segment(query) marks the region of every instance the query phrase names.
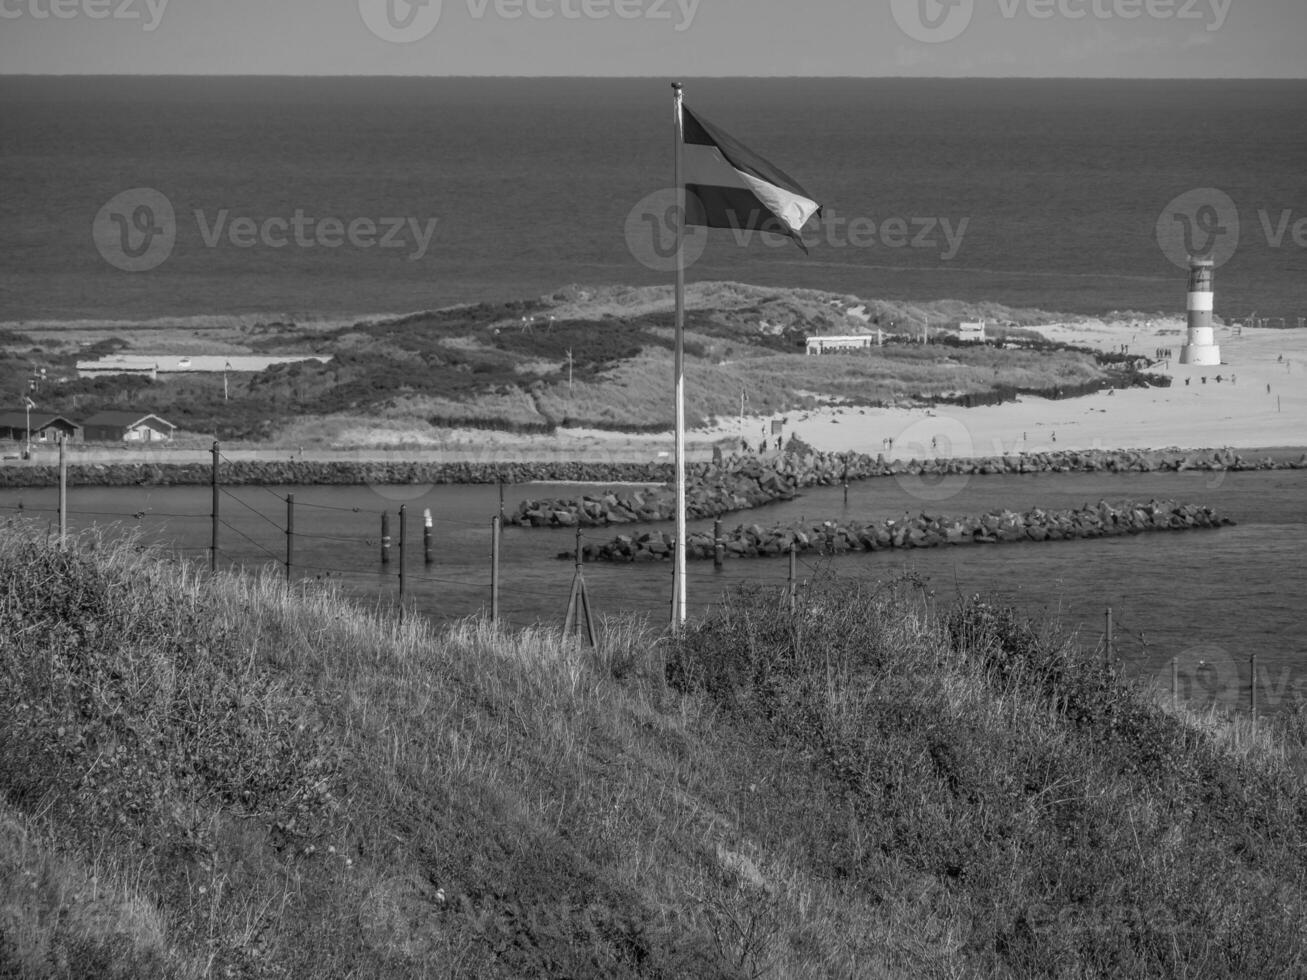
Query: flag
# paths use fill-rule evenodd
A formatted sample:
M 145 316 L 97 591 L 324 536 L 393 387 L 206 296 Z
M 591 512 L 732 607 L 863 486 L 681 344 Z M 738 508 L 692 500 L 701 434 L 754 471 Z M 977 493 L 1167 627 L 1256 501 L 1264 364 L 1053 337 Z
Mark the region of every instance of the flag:
M 683 178 L 686 194 L 686 224 L 713 228 L 750 229 L 777 233 L 791 238 L 807 253 L 799 232 L 814 213 L 820 217 L 821 207 L 803 187 L 785 173 L 717 127 L 683 107 Z

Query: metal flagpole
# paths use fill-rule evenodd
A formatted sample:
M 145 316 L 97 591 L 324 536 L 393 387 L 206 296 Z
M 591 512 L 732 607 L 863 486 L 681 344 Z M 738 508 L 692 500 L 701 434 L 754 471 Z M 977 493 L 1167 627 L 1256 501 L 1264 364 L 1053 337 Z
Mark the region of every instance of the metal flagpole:
M 682 172 L 683 142 L 682 83 L 673 82 L 675 135 L 674 180 L 676 192 L 675 331 L 674 360 L 675 407 L 676 526 L 675 532 L 672 617 L 672 630 L 679 630 L 686 622 L 686 506 L 684 374 L 684 293 L 685 277 L 683 243 L 686 214 L 686 201 Z

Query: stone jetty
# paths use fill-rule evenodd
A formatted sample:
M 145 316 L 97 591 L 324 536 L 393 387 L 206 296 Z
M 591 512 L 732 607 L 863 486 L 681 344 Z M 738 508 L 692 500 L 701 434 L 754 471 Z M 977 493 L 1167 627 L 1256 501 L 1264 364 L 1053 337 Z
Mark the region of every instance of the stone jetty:
M 951 476 L 1085 472 L 1129 473 L 1307 468 L 1307 453 L 1297 459 L 1248 459 L 1230 450 L 1101 451 L 1091 450 L 932 460 L 888 461 L 882 456 L 824 453 L 730 456 L 720 466 L 698 463 L 687 468 L 687 518 L 694 519 L 717 516 L 794 498 L 803 488 L 832 485 L 878 477 L 908 476 L 928 481 Z M 675 492 L 670 486 L 616 491 L 570 499 L 525 500 L 509 520 L 521 526 L 600 526 L 672 520 L 675 516 Z
M 1069 451 L 969 458 L 898 461 L 857 453 L 729 455 L 721 466 L 698 462 L 687 469 L 687 486 L 696 516 L 710 516 L 790 498 L 803 488 L 880 477 L 1059 472 L 1135 472 L 1245 470 L 1307 468 L 1307 458 L 1249 458 L 1229 450 L 1164 450 L 1148 451 Z M 629 483 L 665 484 L 674 479 L 673 465 L 665 462 L 592 463 L 560 461 L 483 463 L 418 461 L 408 462 L 288 460 L 222 461 L 218 479 L 223 486 L 490 484 L 519 484 L 537 481 L 608 484 Z M 209 484 L 212 474 L 210 463 L 72 463 L 67 471 L 70 486 L 199 486 Z M 0 488 L 58 486 L 57 466 L 9 461 L 0 464 Z M 583 501 L 531 501 L 516 514 L 519 525 L 570 523 L 570 518 L 552 521 L 549 514 L 569 510 L 583 524 Z M 675 496 L 665 488 L 641 492 L 642 502 L 634 508 L 640 520 L 670 519 Z M 631 521 L 631 508 L 623 505 L 606 524 Z
M 711 559 L 720 545 L 722 559 L 787 556 L 792 544 L 797 552 L 827 555 L 960 545 L 1079 540 L 1153 532 L 1225 527 L 1235 522 L 1206 507 L 1162 500 L 1109 502 L 1067 510 L 993 511 L 974 516 L 954 517 L 923 514 L 875 522 L 822 522 L 764 527 L 758 524 L 740 525 L 717 540 L 709 532 L 692 532 L 687 539 L 687 559 Z M 674 548 L 670 534 L 652 529 L 638 534 L 620 534 L 607 542 L 583 544 L 583 561 L 636 562 L 669 559 Z M 573 559 L 576 552 L 568 550 L 557 557 Z

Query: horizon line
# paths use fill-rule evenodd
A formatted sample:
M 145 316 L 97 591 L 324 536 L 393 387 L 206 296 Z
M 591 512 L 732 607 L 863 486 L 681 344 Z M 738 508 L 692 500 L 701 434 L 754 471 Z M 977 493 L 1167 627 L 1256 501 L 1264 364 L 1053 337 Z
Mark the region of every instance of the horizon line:
M 187 73 L 165 72 L 152 73 L 130 72 L 0 72 L 0 79 L 71 78 L 122 78 L 145 79 L 183 78 L 236 79 L 442 79 L 475 80 L 593 80 L 597 81 L 634 80 L 664 81 L 672 77 L 711 80 L 740 80 L 763 81 L 769 80 L 950 81 L 1099 81 L 1215 83 L 1229 82 L 1307 81 L 1307 75 L 1152 76 L 1086 75 L 865 75 L 843 74 L 817 75 L 766 75 L 712 74 L 646 75 L 486 74 L 314 73 Z

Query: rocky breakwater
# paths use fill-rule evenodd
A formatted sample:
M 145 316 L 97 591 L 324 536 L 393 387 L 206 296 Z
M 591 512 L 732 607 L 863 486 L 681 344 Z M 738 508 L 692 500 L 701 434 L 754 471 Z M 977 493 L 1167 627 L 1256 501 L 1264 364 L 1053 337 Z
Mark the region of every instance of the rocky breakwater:
M 794 498 L 799 485 L 812 485 L 811 474 L 803 471 L 800 462 L 814 458 L 786 455 L 771 461 L 755 457 L 732 457 L 725 465 L 697 464 L 687 469 L 686 512 L 689 519 L 710 517 Z M 580 499 L 525 500 L 509 521 L 522 526 L 591 526 L 672 520 L 675 516 L 676 492 L 668 485 L 585 495 Z
M 906 476 L 928 479 L 953 475 L 968 476 L 1082 472 L 1132 473 L 1307 468 L 1307 453 L 1298 458 L 1246 458 L 1230 450 L 1166 450 L 1097 450 L 1026 453 L 999 456 L 893 460 L 856 453 L 789 453 L 763 457 L 731 455 L 722 465 L 697 464 L 686 469 L 687 517 L 691 519 L 716 516 L 793 498 L 802 488 L 835 485 L 868 478 Z M 618 491 L 573 498 L 525 500 L 509 521 L 521 526 L 593 526 L 673 520 L 675 516 L 675 495 L 670 485 L 633 491 Z
M 692 498 L 693 516 L 714 516 L 791 498 L 802 488 L 880 477 L 1097 472 L 1233 471 L 1307 468 L 1307 455 L 1246 457 L 1232 450 L 1093 450 L 1011 454 L 997 456 L 896 460 L 856 453 L 791 453 L 762 456 L 732 455 L 720 465 L 698 463 L 687 469 L 687 491 Z M 472 462 L 329 460 L 291 458 L 280 460 L 222 460 L 218 480 L 224 486 L 491 484 L 518 484 L 536 481 L 579 483 L 662 483 L 674 478 L 673 466 L 664 462 L 592 463 L 561 461 L 484 463 Z M 70 486 L 194 486 L 210 484 L 212 464 L 155 462 L 71 463 L 67 471 Z M 669 487 L 643 493 L 637 519 L 626 504 L 612 509 L 612 521 L 601 519 L 607 498 L 575 499 L 531 501 L 517 512 L 518 524 L 590 524 L 581 514 L 586 511 L 600 523 L 670 519 L 674 498 Z M 58 486 L 57 466 L 8 461 L 0 466 L 0 487 Z M 533 521 L 527 512 L 540 512 Z M 550 515 L 564 513 L 556 522 Z
M 755 558 L 787 555 L 792 544 L 797 552 L 827 555 L 960 545 L 1078 540 L 1152 532 L 1220 528 L 1235 522 L 1203 506 L 1152 500 L 1106 503 L 1066 510 L 993 511 L 978 515 L 959 517 L 920 515 L 869 523 L 828 521 L 798 525 L 742 525 L 715 541 L 711 533 L 692 531 L 687 540 L 687 558 L 712 559 L 720 548 L 721 558 Z M 584 561 L 638 562 L 670 558 L 673 549 L 670 536 L 658 530 L 635 535 L 621 534 L 607 542 L 583 545 Z M 558 556 L 573 559 L 573 551 Z
M 525 462 L 521 463 L 319 461 L 294 459 L 249 461 L 222 459 L 217 476 L 222 486 L 305 486 L 467 484 L 525 483 L 540 480 L 583 483 L 596 482 L 658 482 L 668 480 L 671 468 L 662 463 Z M 67 479 L 72 486 L 188 486 L 209 485 L 214 471 L 210 463 L 148 463 L 70 464 Z M 23 464 L 0 467 L 0 487 L 33 487 L 58 485 L 58 468 L 53 466 Z

